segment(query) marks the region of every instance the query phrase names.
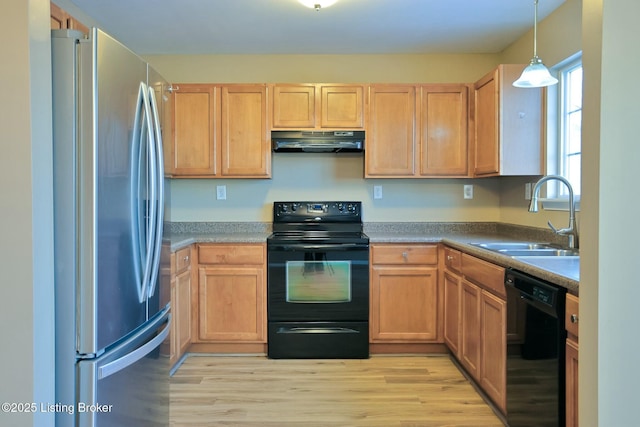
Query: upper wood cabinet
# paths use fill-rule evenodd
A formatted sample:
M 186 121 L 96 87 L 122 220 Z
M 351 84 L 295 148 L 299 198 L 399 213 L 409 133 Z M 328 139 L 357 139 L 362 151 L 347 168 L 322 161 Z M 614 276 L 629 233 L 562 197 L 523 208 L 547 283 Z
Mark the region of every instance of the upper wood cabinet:
M 269 178 L 271 173 L 271 154 L 268 122 L 267 117 L 267 89 L 265 84 L 247 85 L 176 84 L 172 95 L 173 137 L 165 141 L 165 162 L 167 166 L 167 173 L 174 177 L 235 178 Z
M 266 85 L 222 85 L 221 102 L 222 107 L 221 116 L 221 176 L 226 177 L 258 177 L 269 178 L 271 171 L 271 152 L 269 130 L 267 119 L 267 90 Z
M 173 130 L 173 137 L 164 139 L 166 156 L 171 161 L 165 161 L 167 173 L 176 176 L 216 176 L 220 172 L 218 150 L 220 135 L 220 89 L 214 85 L 204 84 L 176 84 L 172 96 Z
M 371 85 L 369 91 L 369 106 L 365 148 L 365 177 L 382 177 L 386 178 L 399 177 L 413 177 L 415 172 L 416 126 L 417 116 L 416 93 L 416 86 L 402 85 Z
M 87 35 L 89 32 L 89 28 L 84 25 L 72 16 L 55 4 L 50 2 L 50 7 L 51 29 L 72 29 L 81 31 L 83 34 Z
M 543 158 L 543 90 L 539 88 L 516 88 L 511 85 L 520 75 L 526 65 L 507 64 L 499 66 L 476 82 L 474 86 L 474 131 L 475 153 L 473 172 L 475 176 L 520 175 L 544 175 Z
M 468 160 L 468 86 L 463 84 L 417 85 L 371 85 L 369 96 L 369 112 L 365 152 L 366 163 L 365 177 L 401 178 L 446 177 L 463 177 L 469 175 Z
M 365 89 L 364 85 L 340 84 L 275 84 L 270 86 L 273 94 L 271 109 L 272 124 L 274 129 L 357 129 L 364 128 L 364 119 Z
M 441 85 L 425 85 L 421 87 L 420 120 L 419 127 L 420 167 L 419 174 L 424 177 L 433 176 L 467 176 L 469 172 L 468 163 L 468 86 L 461 84 L 446 84 Z

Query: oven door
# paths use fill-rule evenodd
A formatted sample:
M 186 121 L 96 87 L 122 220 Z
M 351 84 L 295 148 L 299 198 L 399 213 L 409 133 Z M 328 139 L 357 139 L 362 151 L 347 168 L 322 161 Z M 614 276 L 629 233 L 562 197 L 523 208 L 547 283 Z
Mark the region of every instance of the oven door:
M 268 321 L 293 321 L 297 322 L 316 321 L 367 321 L 369 316 L 369 244 L 342 243 L 338 244 L 323 243 L 319 244 L 289 243 L 283 244 L 271 243 L 268 248 Z

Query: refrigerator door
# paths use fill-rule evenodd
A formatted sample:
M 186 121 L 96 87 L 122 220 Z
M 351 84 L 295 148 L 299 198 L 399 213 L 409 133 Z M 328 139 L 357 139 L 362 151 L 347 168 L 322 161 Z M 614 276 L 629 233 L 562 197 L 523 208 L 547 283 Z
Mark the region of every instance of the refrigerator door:
M 146 147 L 151 119 L 150 107 L 139 99 L 146 96 L 147 65 L 139 57 L 115 40 L 94 28 L 89 39 L 79 41 L 78 54 L 79 80 L 77 115 L 79 119 L 77 165 L 78 220 L 76 225 L 78 244 L 76 252 L 78 271 L 76 310 L 78 314 L 77 328 L 78 350 L 79 355 L 96 355 L 140 327 L 147 319 L 146 287 L 141 277 L 151 273 L 140 266 L 140 251 L 135 244 L 142 242 L 145 255 L 151 249 L 148 226 L 141 227 L 142 238 L 135 229 L 137 222 L 132 216 L 134 205 L 143 207 L 143 216 L 148 215 L 150 210 L 145 199 L 150 193 L 148 180 L 143 177 L 139 190 L 133 186 L 140 147 Z M 150 219 L 143 219 L 143 223 L 148 224 Z
M 76 425 L 84 427 L 112 427 L 133 426 L 166 427 L 169 423 L 169 358 L 160 352 L 160 345 L 168 335 L 170 327 L 169 307 L 166 307 L 141 330 L 131 337 L 97 358 L 79 361 L 77 365 L 78 390 L 78 399 L 76 403 Z

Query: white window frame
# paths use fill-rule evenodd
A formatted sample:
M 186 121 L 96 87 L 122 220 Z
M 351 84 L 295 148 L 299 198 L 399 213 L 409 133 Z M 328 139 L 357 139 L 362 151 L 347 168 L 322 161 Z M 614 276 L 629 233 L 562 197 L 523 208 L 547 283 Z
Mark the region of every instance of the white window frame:
M 547 87 L 547 174 L 565 175 L 563 168 L 565 145 L 565 119 L 567 115 L 565 107 L 567 84 L 567 73 L 576 67 L 582 65 L 582 55 L 580 51 L 550 69 L 551 73 L 555 75 L 559 81 L 558 85 Z M 546 196 L 542 201 L 544 209 L 555 210 L 568 210 L 568 193 L 565 185 L 556 181 L 547 182 Z M 574 199 L 577 211 L 580 206 L 580 194 L 575 194 Z M 580 191 L 580 187 L 574 190 Z

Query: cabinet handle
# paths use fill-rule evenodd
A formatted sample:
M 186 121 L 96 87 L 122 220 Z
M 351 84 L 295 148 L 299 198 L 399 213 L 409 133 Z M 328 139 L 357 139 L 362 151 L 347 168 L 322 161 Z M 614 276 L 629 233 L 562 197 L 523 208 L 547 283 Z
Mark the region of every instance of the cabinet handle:
M 570 319 L 571 323 L 575 324 L 578 323 L 579 319 L 578 315 L 574 314 L 573 313 L 570 317 Z
M 447 261 L 453 261 L 454 257 L 450 255 L 447 255 Z

